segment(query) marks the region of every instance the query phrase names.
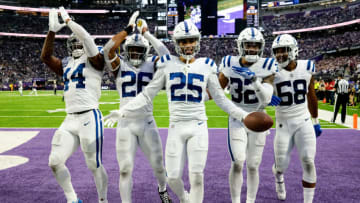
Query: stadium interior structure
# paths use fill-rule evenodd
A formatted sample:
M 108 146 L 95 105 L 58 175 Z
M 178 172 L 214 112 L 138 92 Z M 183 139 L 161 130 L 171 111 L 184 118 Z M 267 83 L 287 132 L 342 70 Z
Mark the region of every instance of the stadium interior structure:
M 0 85 L 1 90 L 16 90 L 18 81 L 23 80 L 24 90 L 29 89 L 33 81 L 38 81 L 40 89 L 52 88 L 51 81 L 58 80 L 58 89 L 63 89 L 61 79 L 47 69 L 39 57 L 44 39 L 44 37 L 48 30 L 48 9 L 63 5 L 69 9 L 73 9 L 72 17 L 96 38 L 96 43 L 103 46 L 111 36 L 124 29 L 129 17 L 133 11 L 140 10 L 140 17 L 145 18 L 148 23 L 150 31 L 165 42 L 171 53 L 175 54 L 171 39 L 171 32 L 175 23 L 183 20 L 185 9 L 195 3 L 201 5 L 202 35 L 200 57 L 204 56 L 214 58 L 218 65 L 222 57 L 226 55 L 237 55 L 237 49 L 235 41 L 238 33 L 217 34 L 217 23 L 216 18 L 220 19 L 224 17 L 216 14 L 217 6 L 221 1 L 208 0 L 204 1 L 190 0 L 81 0 L 43 1 L 21 0 L 15 1 L 3 0 L 0 10 L 0 68 L 1 72 Z M 355 98 L 359 98 L 359 85 L 355 85 L 360 79 L 360 40 L 360 1 L 344 0 L 295 1 L 289 4 L 289 1 L 280 1 L 274 2 L 266 0 L 258 2 L 259 26 L 266 39 L 264 57 L 271 57 L 270 46 L 277 33 L 291 33 L 297 38 L 299 45 L 299 59 L 312 59 L 316 61 L 317 72 L 316 77 L 321 87 L 341 73 L 350 81 L 350 87 L 355 94 Z M 59 38 L 56 42 L 55 55 L 61 57 L 67 56 L 64 38 Z M 108 71 L 103 77 L 103 85 L 115 89 L 114 78 Z M 236 23 L 228 25 L 238 27 L 234 30 L 238 31 L 245 26 L 242 19 L 236 19 Z M 70 34 L 69 29 L 62 29 L 59 34 Z M 92 8 L 94 12 L 85 12 Z

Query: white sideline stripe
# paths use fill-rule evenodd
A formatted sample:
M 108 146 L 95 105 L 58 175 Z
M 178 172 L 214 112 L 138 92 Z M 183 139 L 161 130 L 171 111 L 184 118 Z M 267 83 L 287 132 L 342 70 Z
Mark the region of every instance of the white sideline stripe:
M 3 170 L 20 165 L 28 162 L 29 160 L 28 158 L 20 156 L 1 155 L 0 155 L 0 171 Z
M 340 111 L 337 115 L 337 119 L 335 123 L 341 125 L 348 127 L 352 129 L 353 125 L 353 116 L 346 115 L 345 124 L 341 124 L 340 119 L 341 121 L 341 113 Z M 323 120 L 328 121 L 330 122 L 333 116 L 333 112 L 328 111 L 324 110 L 318 109 L 318 118 Z M 358 129 L 356 130 L 360 130 L 360 120 L 358 117 Z
M 27 142 L 39 134 L 40 131 L 0 131 L 0 141 L 1 139 L 0 146 L 0 153 L 3 153 L 14 148 Z

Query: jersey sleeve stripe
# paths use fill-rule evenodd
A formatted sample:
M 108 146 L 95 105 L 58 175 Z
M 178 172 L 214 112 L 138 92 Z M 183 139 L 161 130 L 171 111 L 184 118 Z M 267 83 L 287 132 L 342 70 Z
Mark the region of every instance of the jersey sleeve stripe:
M 227 62 L 228 67 L 230 67 L 231 56 L 229 56 Z
M 313 63 L 312 70 L 312 72 L 315 72 L 315 63 Z
M 154 62 L 157 56 L 155 54 L 152 58 L 152 62 Z
M 170 60 L 171 59 L 169 54 L 166 54 L 166 58 L 169 62 Z
M 223 57 L 223 67 L 225 67 L 225 63 L 226 57 L 227 56 Z
M 265 62 L 264 63 L 262 68 L 265 69 L 266 66 L 268 62 L 269 58 L 266 58 Z
M 268 67 L 268 70 L 271 70 L 272 65 L 275 59 L 273 58 L 270 63 Z
M 210 60 L 210 58 L 206 58 L 205 64 L 208 64 Z
M 307 65 L 307 70 L 309 71 L 311 67 L 311 61 L 309 59 Z
M 164 56 L 161 56 L 161 62 L 164 63 Z
M 211 65 L 211 67 L 214 65 L 215 61 L 213 59 L 210 65 Z

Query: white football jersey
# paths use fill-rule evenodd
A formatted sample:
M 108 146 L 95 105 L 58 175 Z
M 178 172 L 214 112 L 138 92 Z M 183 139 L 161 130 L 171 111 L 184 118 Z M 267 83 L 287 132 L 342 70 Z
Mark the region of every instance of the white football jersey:
M 220 69 L 221 71 L 229 80 L 231 99 L 235 104 L 243 109 L 248 112 L 257 111 L 263 111 L 266 106 L 262 105 L 259 101 L 255 93 L 255 89 L 252 84 L 250 80 L 245 78 L 239 74 L 239 68 L 245 67 L 240 64 L 241 56 L 226 56 L 221 60 Z M 257 77 L 263 79 L 277 72 L 277 65 L 275 59 L 267 58 L 260 58 L 258 61 L 249 67 L 248 67 L 250 71 L 254 72 Z
M 189 120 L 207 120 L 204 103 L 207 92 L 208 80 L 209 75 L 215 73 L 217 69 L 217 66 L 213 60 L 209 58 L 197 58 L 194 62 L 187 65 L 182 62 L 177 56 L 172 56 L 166 55 L 161 57 L 158 63 L 158 67 L 163 69 L 165 80 L 165 88 L 167 93 L 170 116 L 170 121 Z
M 280 97 L 282 101 L 276 108 L 276 119 L 283 119 L 294 118 L 305 119 L 310 117 L 310 113 L 308 109 L 307 98 L 308 89 L 312 75 L 315 73 L 315 65 L 312 61 L 308 60 L 297 60 L 297 67 L 292 71 L 288 71 L 284 69 L 279 70 L 275 75 L 274 84 L 274 88 L 276 95 Z
M 143 89 L 152 79 L 155 71 L 154 68 L 154 63 L 157 56 L 148 57 L 146 61 L 137 68 L 133 66 L 129 63 L 124 60 L 120 57 L 120 67 L 116 79 L 116 87 L 118 92 L 120 96 L 120 109 L 122 105 L 123 106 L 139 94 Z M 152 110 L 152 105 L 148 108 L 146 109 Z
M 207 89 L 212 96 L 216 104 L 227 113 L 241 120 L 245 113 L 241 108 L 239 108 L 226 97 L 220 85 L 216 74 L 217 70 L 217 66 L 214 61 L 209 58 L 202 58 L 196 59 L 192 64 L 186 64 L 181 61 L 178 56 L 162 55 L 157 64 L 158 69 L 154 75 L 153 79 L 139 95 L 121 109 L 124 116 L 131 116 L 132 113 L 137 112 L 142 112 L 147 113 L 146 107 L 151 104 L 153 99 L 159 91 L 165 87 L 167 93 L 170 116 L 170 121 L 180 121 L 199 120 L 203 121 L 207 120 L 204 102 L 207 97 Z
M 86 54 L 83 54 L 80 58 L 76 59 L 69 57 L 65 58 L 62 62 L 63 66 L 64 94 L 65 105 L 66 107 L 66 112 L 69 113 L 79 112 L 92 109 L 97 109 L 99 106 L 99 99 L 101 95 L 101 82 L 103 74 L 103 71 L 99 71 L 94 68 L 91 64 Z

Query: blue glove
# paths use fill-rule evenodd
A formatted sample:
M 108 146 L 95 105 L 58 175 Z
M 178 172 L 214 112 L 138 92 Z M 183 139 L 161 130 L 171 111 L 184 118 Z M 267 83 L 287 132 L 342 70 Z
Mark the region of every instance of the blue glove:
M 281 99 L 280 97 L 273 95 L 272 94 L 271 102 L 267 105 L 272 106 L 278 106 L 282 100 Z
M 252 80 L 256 77 L 254 72 L 250 71 L 249 68 L 239 67 L 236 68 L 236 72 L 237 72 L 246 79 L 248 79 L 252 81 Z
M 316 138 L 317 138 L 321 135 L 322 131 L 320 124 L 316 124 L 315 123 L 314 128 L 316 134 Z

